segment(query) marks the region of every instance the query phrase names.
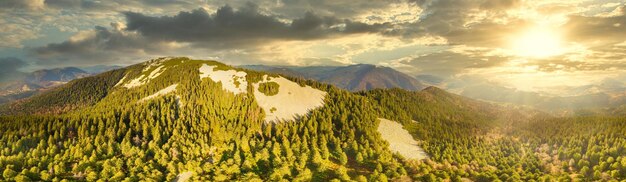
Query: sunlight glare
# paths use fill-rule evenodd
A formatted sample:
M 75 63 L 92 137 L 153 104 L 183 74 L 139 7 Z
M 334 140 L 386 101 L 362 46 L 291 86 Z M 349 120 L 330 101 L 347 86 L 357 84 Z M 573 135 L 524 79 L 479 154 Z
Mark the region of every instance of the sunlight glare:
M 515 54 L 522 57 L 538 58 L 542 58 L 554 56 L 559 55 L 564 53 L 560 36 L 555 31 L 548 28 L 539 27 L 535 27 L 522 32 L 517 36 L 512 38 L 512 49 Z

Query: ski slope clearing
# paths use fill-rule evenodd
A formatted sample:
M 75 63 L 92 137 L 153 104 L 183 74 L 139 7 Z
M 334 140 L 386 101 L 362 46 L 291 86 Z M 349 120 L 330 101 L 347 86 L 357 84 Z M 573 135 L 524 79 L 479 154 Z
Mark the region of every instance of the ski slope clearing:
M 141 76 L 132 80 L 129 83 L 122 85 L 127 88 L 131 88 L 143 85 L 144 83 L 145 85 L 144 77 L 146 76 L 142 75 Z
M 126 78 L 126 74 L 124 77 L 122 77 L 114 87 L 116 87 L 122 84 L 122 82 L 123 84 Z
M 418 142 L 414 140 L 410 133 L 406 130 L 403 127 L 400 123 L 393 121 L 381 118 L 379 118 L 380 122 L 377 130 L 381 135 L 381 137 L 389 143 L 389 147 L 391 151 L 396 152 L 405 157 L 405 158 L 419 160 L 428 158 L 428 155 L 418 146 Z
M 268 77 L 268 75 L 264 75 L 261 81 L 253 84 L 254 88 L 254 95 L 258 104 L 262 107 L 266 115 L 265 120 L 267 122 L 276 122 L 292 120 L 299 116 L 307 114 L 311 110 L 320 107 L 324 105 L 324 98 L 327 93 L 309 86 L 301 86 L 298 84 L 282 77 Z M 278 93 L 274 95 L 269 96 L 259 91 L 259 83 L 276 82 L 279 86 Z
M 144 101 L 160 96 L 165 95 L 174 91 L 175 91 L 178 84 L 173 84 L 151 95 L 141 99 L 140 102 Z
M 157 77 L 162 73 L 163 73 L 164 69 L 163 70 L 164 66 L 160 66 L 158 67 L 149 74 L 148 79 L 153 79 Z
M 190 177 L 191 177 L 193 173 L 189 171 L 181 173 L 174 179 L 174 182 L 184 182 L 188 181 Z
M 248 84 L 246 78 L 247 73 L 242 71 L 232 70 L 225 70 L 227 71 L 219 70 L 213 70 L 218 66 L 203 64 L 200 68 L 200 79 L 208 77 L 212 80 L 216 82 L 222 82 L 222 88 L 235 94 L 243 93 L 247 93 L 247 88 Z
M 162 63 L 172 58 L 159 58 L 145 63 L 146 65 L 142 72 L 142 73 L 138 78 L 132 79 L 129 83 L 122 85 L 127 88 L 131 88 L 143 85 L 148 82 L 148 81 L 157 77 L 161 75 L 166 69 Z M 124 76 L 116 86 L 124 82 L 125 82 L 126 76 Z M 146 77 L 146 72 L 150 71 L 150 72 Z

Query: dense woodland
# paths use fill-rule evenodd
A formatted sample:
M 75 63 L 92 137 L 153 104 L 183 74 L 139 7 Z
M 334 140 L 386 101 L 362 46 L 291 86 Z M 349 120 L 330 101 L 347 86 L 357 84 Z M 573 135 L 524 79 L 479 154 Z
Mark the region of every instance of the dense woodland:
M 434 87 L 430 87 L 420 92 L 408 92 L 397 89 L 387 90 L 377 90 L 359 93 L 377 102 L 384 116 L 401 121 L 408 130 L 417 138 L 424 141 L 422 146 L 433 158 L 425 163 L 409 163 L 409 168 L 419 172 L 412 178 L 427 181 L 447 179 L 456 181 L 467 178 L 477 181 L 616 181 L 626 179 L 626 118 L 610 116 L 558 118 L 551 117 L 544 114 L 494 106 L 447 93 Z
M 302 85 L 308 85 L 326 92 L 325 105 L 294 121 L 265 123 L 263 110 L 257 105 L 250 85 L 247 93 L 236 95 L 223 89 L 220 84 L 208 78 L 198 79 L 200 64 L 216 64 L 218 69 L 234 69 L 220 63 L 177 58 L 165 62 L 167 70 L 144 85 L 130 89 L 115 85 L 122 77 L 133 78 L 140 76 L 146 64 L 140 64 L 74 81 L 55 90 L 0 108 L 0 159 L 1 181 L 172 181 L 185 172 L 192 172 L 191 181 L 386 181 L 394 180 L 435 181 L 615 181 L 626 179 L 626 118 L 617 116 L 587 116 L 558 118 L 514 108 L 506 108 L 464 98 L 433 87 L 416 92 L 393 89 L 352 93 L 329 85 L 307 80 L 288 78 Z M 377 118 L 385 118 L 401 122 L 432 158 L 421 161 L 408 160 L 391 152 L 376 130 L 378 123 Z M 139 100 L 175 83 L 179 84 L 176 92 L 145 101 Z M 248 83 L 257 83 L 265 73 L 246 70 Z M 279 86 L 269 83 L 259 85 L 267 95 L 275 94 Z

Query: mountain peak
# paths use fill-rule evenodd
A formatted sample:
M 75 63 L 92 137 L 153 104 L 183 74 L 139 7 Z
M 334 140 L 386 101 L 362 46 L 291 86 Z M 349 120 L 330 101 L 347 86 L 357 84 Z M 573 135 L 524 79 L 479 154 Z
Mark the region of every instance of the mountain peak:
M 61 68 L 44 69 L 34 71 L 34 73 L 43 72 L 75 72 L 86 73 L 85 71 L 79 68 L 75 67 L 59 67 Z
M 376 68 L 377 66 L 370 64 L 353 64 L 355 65 L 350 65 L 346 67 L 350 67 L 365 68 Z
M 320 66 L 298 67 L 263 66 L 254 65 L 252 66 L 243 66 L 244 68 L 281 74 L 302 78 L 311 79 L 326 83 L 352 91 L 359 91 L 370 90 L 380 88 L 398 88 L 415 91 L 420 90 L 425 86 L 420 81 L 410 76 L 388 67 L 378 66 L 370 64 L 355 64 L 353 65 L 331 67 L 333 66 Z
M 60 68 L 48 69 L 38 70 L 30 74 L 27 78 L 28 81 L 33 82 L 51 82 L 49 81 L 67 82 L 73 80 L 73 79 L 85 77 L 91 75 L 85 71 L 75 67 L 63 67 L 65 68 Z
M 263 119 L 267 122 L 273 122 L 292 121 L 307 114 L 312 110 L 324 106 L 327 92 L 314 87 L 296 79 L 291 79 L 273 74 L 269 74 L 236 68 L 215 61 L 197 60 L 181 57 L 168 57 L 156 59 L 103 73 L 95 76 L 75 80 L 55 89 L 27 100 L 22 103 L 13 104 L 5 113 L 13 113 L 13 111 L 25 111 L 39 113 L 64 113 L 102 103 L 114 103 L 134 107 L 138 104 L 149 102 L 157 98 L 173 98 L 180 109 L 185 104 L 200 105 L 209 102 L 200 100 L 214 97 L 236 99 L 224 102 L 226 106 L 234 102 L 250 101 L 246 99 L 252 98 L 265 113 Z M 191 95 L 195 98 L 201 97 L 203 99 L 192 99 L 184 97 Z M 203 85 L 193 89 L 188 88 Z M 118 107 L 116 104 L 108 107 Z M 202 90 L 197 92 L 193 91 L 195 89 Z M 0 110 L 0 114 L 4 111 Z
M 435 86 L 429 86 L 425 88 L 421 91 L 423 91 L 431 93 L 440 93 L 447 92 L 442 89 Z

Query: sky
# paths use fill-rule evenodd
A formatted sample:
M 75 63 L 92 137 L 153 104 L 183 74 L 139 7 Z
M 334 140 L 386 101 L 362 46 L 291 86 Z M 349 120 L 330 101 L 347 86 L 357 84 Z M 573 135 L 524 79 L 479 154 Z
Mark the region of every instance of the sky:
M 608 80 L 626 80 L 626 0 L 620 0 L 347 0 L 262 0 L 252 1 L 230 0 L 0 0 L 0 79 L 22 72 L 38 69 L 72 66 L 113 65 L 128 65 L 163 56 L 185 56 L 200 59 L 214 59 L 232 65 L 255 64 L 280 65 L 344 65 L 364 63 L 390 67 L 411 75 L 432 75 L 450 80 L 478 80 L 524 91 L 556 93 L 561 89 L 599 83 Z

